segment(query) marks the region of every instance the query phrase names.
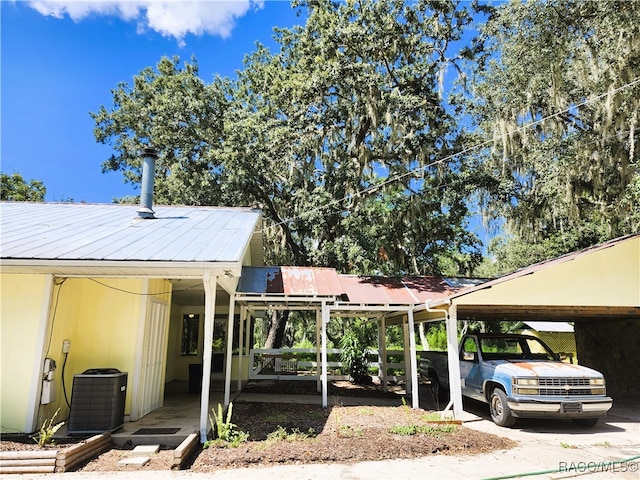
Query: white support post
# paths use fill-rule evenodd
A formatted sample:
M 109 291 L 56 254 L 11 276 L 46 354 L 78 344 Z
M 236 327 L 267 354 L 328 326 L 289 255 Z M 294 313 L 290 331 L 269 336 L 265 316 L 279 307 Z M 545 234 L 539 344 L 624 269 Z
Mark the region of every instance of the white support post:
M 412 374 L 411 369 L 410 348 L 409 346 L 410 342 L 410 338 L 407 317 L 403 315 L 403 345 L 405 377 L 405 389 L 407 394 L 412 391 Z
M 240 310 L 239 331 L 239 346 L 238 369 L 238 374 L 237 391 L 239 392 L 242 388 L 242 380 L 243 362 L 243 358 L 245 351 L 243 343 L 244 329 L 245 323 L 247 316 L 247 310 L 246 306 L 241 306 Z
M 327 326 L 330 316 L 330 309 L 326 303 L 327 302 L 322 302 L 321 342 L 322 346 L 321 358 L 322 368 L 322 404 L 325 409 L 328 405 L 327 364 Z
M 449 373 L 449 380 L 451 401 L 453 404 L 453 413 L 455 419 L 461 419 L 463 414 L 463 409 L 461 387 L 461 379 L 459 359 L 459 353 L 457 325 L 457 311 L 455 305 L 451 305 L 448 310 L 446 320 L 447 345 Z
M 322 392 L 322 382 L 321 367 L 320 369 L 322 363 L 321 358 L 321 335 L 322 313 L 320 310 L 316 310 L 316 365 L 317 387 L 317 392 Z
M 388 366 L 386 346 L 386 317 L 382 316 L 378 324 L 378 338 L 379 360 L 380 365 L 379 368 L 379 376 L 383 387 L 383 391 L 386 392 L 388 391 L 388 380 L 387 376 Z
M 200 442 L 203 443 L 207 441 L 209 410 L 210 377 L 212 357 L 212 349 L 216 295 L 216 289 L 217 277 L 212 277 L 210 271 L 206 270 L 203 280 L 205 295 L 205 316 L 204 335 L 202 383 L 201 395 L 200 428 Z
M 234 323 L 235 295 L 231 293 L 230 298 L 227 331 L 226 363 L 225 380 L 224 407 L 227 407 L 230 403 L 231 376 L 232 366 L 232 351 L 233 347 Z
M 412 381 L 411 384 L 412 408 L 417 409 L 419 408 L 419 394 L 417 368 L 417 358 L 415 338 L 414 321 L 413 311 L 411 308 L 408 312 L 408 323 L 410 351 L 410 367 Z

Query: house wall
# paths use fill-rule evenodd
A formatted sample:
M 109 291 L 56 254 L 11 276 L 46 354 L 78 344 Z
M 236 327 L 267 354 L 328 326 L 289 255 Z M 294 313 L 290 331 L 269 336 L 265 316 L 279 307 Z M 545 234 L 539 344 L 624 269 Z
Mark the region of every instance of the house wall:
M 51 291 L 52 279 L 50 275 L 4 274 L 0 275 L 0 317 L 1 321 L 0 338 L 0 409 L 1 429 L 2 433 L 19 432 L 32 432 L 35 428 L 33 414 L 37 404 L 35 398 L 40 392 L 40 380 L 34 380 L 34 376 L 39 376 L 42 366 L 43 352 L 42 341 L 46 330 L 47 314 Z
M 477 291 L 456 299 L 457 304 L 521 305 L 608 306 L 640 306 L 640 237 L 623 241 L 608 248 L 578 256 L 573 260 L 549 266 L 536 272 L 495 285 L 491 288 Z
M 140 348 L 145 316 L 151 301 L 159 301 L 169 305 L 171 298 L 171 283 L 163 280 L 101 278 L 93 280 L 85 278 L 57 278 L 47 275 L 3 274 L 1 286 L 2 312 L 2 431 L 33 432 L 59 409 L 56 419 L 61 421 L 68 417 L 69 410 L 68 403 L 72 401 L 73 376 L 91 368 L 115 368 L 128 374 L 125 416 L 131 412 L 133 375 L 142 353 Z M 54 360 L 58 366 L 53 375 L 54 397 L 50 403 L 39 406 L 42 374 L 42 363 L 45 356 Z M 64 340 L 70 340 L 71 346 L 67 356 L 62 352 Z M 163 393 L 165 364 L 163 362 L 160 390 Z M 166 340 L 162 354 L 166 363 Z
M 99 283 L 83 278 L 66 278 L 62 284 L 56 287 L 57 304 L 52 310 L 51 356 L 62 366 L 65 360 L 61 350 L 65 339 L 71 341 L 71 347 L 67 357 L 64 372 L 64 383 L 67 394 L 67 401 L 71 401 L 73 382 L 73 376 L 93 368 L 115 368 L 128 374 L 128 384 L 125 413 L 129 413 L 131 404 L 130 386 L 134 363 L 141 304 L 148 300 L 144 297 L 130 294 L 125 292 L 142 292 L 142 279 L 99 279 Z M 63 389 L 60 384 L 58 399 L 52 407 L 59 407 L 66 417 L 68 410 Z M 63 378 L 61 370 L 58 377 Z

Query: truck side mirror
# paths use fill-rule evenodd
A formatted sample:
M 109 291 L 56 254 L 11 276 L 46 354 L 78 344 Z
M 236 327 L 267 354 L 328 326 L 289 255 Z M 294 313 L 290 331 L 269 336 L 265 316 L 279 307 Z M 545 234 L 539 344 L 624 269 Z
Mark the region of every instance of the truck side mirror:
M 470 352 L 464 351 L 463 354 L 463 360 L 466 361 L 470 361 L 475 362 L 476 360 L 476 353 L 474 352 Z

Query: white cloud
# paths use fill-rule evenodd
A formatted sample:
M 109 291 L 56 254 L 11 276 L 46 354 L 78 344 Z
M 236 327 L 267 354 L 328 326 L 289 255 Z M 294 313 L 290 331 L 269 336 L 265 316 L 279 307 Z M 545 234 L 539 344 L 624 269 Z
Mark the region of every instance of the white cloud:
M 199 35 L 210 34 L 226 38 L 230 36 L 236 20 L 244 15 L 251 9 L 261 9 L 265 0 L 173 0 L 169 1 L 155 0 L 51 0 L 28 0 L 29 5 L 43 15 L 62 18 L 66 15 L 77 22 L 91 15 L 116 16 L 128 21 L 137 21 L 139 30 L 151 29 L 164 36 L 176 38 L 180 44 L 184 44 L 184 37 L 189 34 Z

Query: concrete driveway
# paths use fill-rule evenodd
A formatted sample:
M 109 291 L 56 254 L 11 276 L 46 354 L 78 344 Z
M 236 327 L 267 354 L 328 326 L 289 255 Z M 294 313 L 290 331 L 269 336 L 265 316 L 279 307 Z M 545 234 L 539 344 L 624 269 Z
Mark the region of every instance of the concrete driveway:
M 595 427 L 581 427 L 568 420 L 555 420 L 521 419 L 511 428 L 498 427 L 490 419 L 487 404 L 465 400 L 465 411 L 467 416 L 466 427 L 500 436 L 505 436 L 519 442 L 519 447 L 494 455 L 495 463 L 483 464 L 487 474 L 485 477 L 508 476 L 518 473 L 523 474 L 540 471 L 557 470 L 533 478 L 586 478 L 639 479 L 638 469 L 640 465 L 640 399 L 614 400 L 614 406 L 606 417 L 601 419 Z M 483 478 L 481 474 L 471 478 Z

